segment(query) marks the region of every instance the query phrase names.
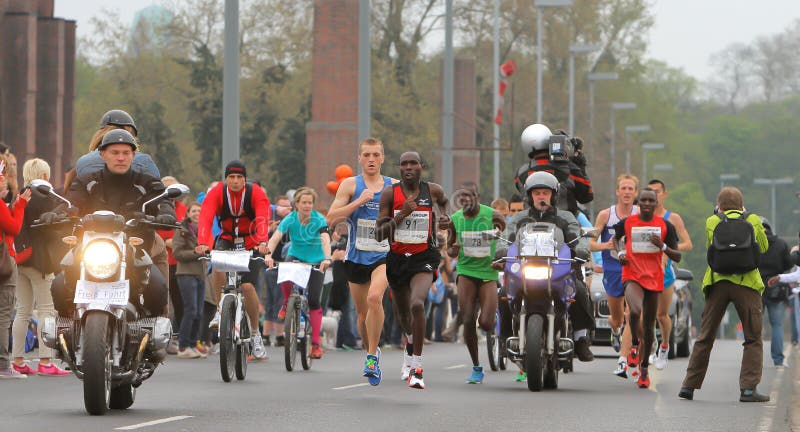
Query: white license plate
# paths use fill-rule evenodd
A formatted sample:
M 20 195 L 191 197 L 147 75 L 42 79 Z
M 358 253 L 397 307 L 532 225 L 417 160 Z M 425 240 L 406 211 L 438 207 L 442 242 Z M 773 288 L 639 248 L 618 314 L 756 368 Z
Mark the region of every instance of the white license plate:
M 129 280 L 110 282 L 96 282 L 79 280 L 76 285 L 76 289 L 74 299 L 74 303 L 79 304 L 114 305 L 124 306 L 127 305 L 129 296 Z
M 607 318 L 597 318 L 595 319 L 596 323 L 596 328 L 610 328 L 610 326 Z

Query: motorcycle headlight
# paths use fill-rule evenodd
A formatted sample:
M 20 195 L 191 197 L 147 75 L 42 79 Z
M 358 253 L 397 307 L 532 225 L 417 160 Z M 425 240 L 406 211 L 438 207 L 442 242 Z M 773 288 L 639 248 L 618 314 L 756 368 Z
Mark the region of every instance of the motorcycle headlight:
M 526 279 L 535 280 L 547 280 L 550 276 L 550 270 L 549 266 L 542 266 L 528 265 L 523 267 L 523 274 Z
M 83 258 L 84 266 L 89 275 L 99 280 L 107 279 L 115 275 L 120 267 L 121 259 L 120 251 L 114 243 L 103 240 L 95 240 L 88 244 L 83 253 Z

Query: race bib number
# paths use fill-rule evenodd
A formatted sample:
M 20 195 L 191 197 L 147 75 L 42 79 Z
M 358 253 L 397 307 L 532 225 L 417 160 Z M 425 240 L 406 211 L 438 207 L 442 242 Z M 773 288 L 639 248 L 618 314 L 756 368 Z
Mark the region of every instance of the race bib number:
M 234 239 L 233 251 L 241 251 L 245 250 L 245 239 L 240 237 L 238 237 Z
M 83 280 L 79 280 L 76 284 L 74 303 L 79 304 L 89 304 L 101 306 L 106 305 L 114 305 L 123 306 L 127 305 L 129 297 L 129 280 L 110 282 L 95 282 Z
M 635 253 L 656 253 L 661 252 L 661 249 L 659 248 L 650 241 L 651 235 L 654 234 L 661 236 L 661 227 L 633 227 L 631 230 L 631 241 L 632 251 Z
M 484 231 L 467 231 L 461 233 L 462 250 L 465 257 L 471 257 L 482 258 L 490 256 L 491 250 L 491 244 L 492 240 L 483 238 Z
M 355 245 L 357 250 L 373 252 L 388 252 L 390 248 L 388 240 L 377 242 L 375 233 L 376 227 L 376 221 L 367 219 L 358 219 L 356 229 L 356 236 Z
M 406 217 L 397 225 L 394 236 L 394 240 L 401 243 L 414 244 L 423 244 L 427 242 L 430 225 L 429 213 L 426 211 L 415 211 Z M 395 210 L 395 215 L 399 214 L 401 210 Z

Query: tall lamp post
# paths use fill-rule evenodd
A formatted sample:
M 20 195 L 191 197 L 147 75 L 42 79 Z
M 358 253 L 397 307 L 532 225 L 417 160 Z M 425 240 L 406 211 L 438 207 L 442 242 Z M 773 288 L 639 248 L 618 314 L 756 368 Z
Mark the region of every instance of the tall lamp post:
M 596 143 L 594 124 L 594 85 L 596 81 L 604 81 L 617 80 L 619 77 L 618 73 L 614 72 L 608 72 L 604 73 L 590 73 L 587 78 L 589 83 L 589 125 L 590 133 L 589 137 L 590 141 L 589 152 L 589 160 L 594 160 L 593 155 L 593 150 Z
M 223 171 L 228 162 L 240 159 L 240 137 L 239 132 L 240 126 L 239 91 L 240 93 L 239 78 L 240 67 L 239 46 L 240 37 L 239 32 L 239 0 L 225 0 L 224 7 L 224 36 L 223 81 L 223 106 L 221 162 Z
M 570 46 L 569 53 L 569 125 L 568 132 L 571 137 L 574 133 L 574 110 L 575 88 L 575 71 L 574 73 L 575 65 L 575 54 L 585 54 L 600 50 L 603 46 L 596 44 L 574 44 Z
M 724 173 L 719 175 L 720 183 L 720 189 L 722 189 L 725 185 L 725 181 L 731 182 L 740 180 L 741 176 L 737 173 Z
M 631 157 L 629 141 L 629 134 L 634 133 L 639 133 L 648 132 L 652 129 L 650 125 L 633 125 L 629 126 L 626 126 L 624 130 L 625 131 L 626 159 L 626 165 L 625 169 L 626 173 L 631 173 Z
M 644 182 L 648 181 L 648 176 L 647 155 L 648 151 L 657 150 L 662 150 L 665 148 L 665 144 L 661 143 L 646 143 L 641 143 L 642 151 L 642 181 Z
M 615 118 L 615 112 L 619 110 L 629 110 L 636 109 L 637 104 L 632 102 L 622 102 L 620 103 L 612 103 L 610 106 L 610 130 L 611 138 L 610 161 L 610 176 L 609 180 L 610 186 L 610 196 L 613 197 L 615 188 L 616 162 L 616 141 Z
M 537 7 L 537 117 L 537 123 L 542 123 L 543 114 L 542 101 L 542 79 L 543 75 L 542 71 L 543 31 L 543 9 L 549 7 L 569 7 L 573 5 L 573 0 L 536 0 L 535 6 Z
M 771 214 L 772 232 L 777 235 L 778 231 L 777 215 L 776 210 L 776 187 L 780 185 L 788 185 L 793 184 L 794 180 L 791 178 L 754 178 L 754 185 L 761 185 L 770 186 L 771 198 Z

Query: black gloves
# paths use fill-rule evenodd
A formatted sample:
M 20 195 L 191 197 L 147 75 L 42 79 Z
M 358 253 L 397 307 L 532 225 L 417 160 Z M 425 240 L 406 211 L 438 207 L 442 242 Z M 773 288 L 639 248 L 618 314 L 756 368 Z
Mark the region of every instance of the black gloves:
M 46 212 L 41 215 L 39 219 L 39 223 L 44 224 L 50 224 L 61 220 L 65 217 L 63 215 L 58 213 L 52 212 Z

